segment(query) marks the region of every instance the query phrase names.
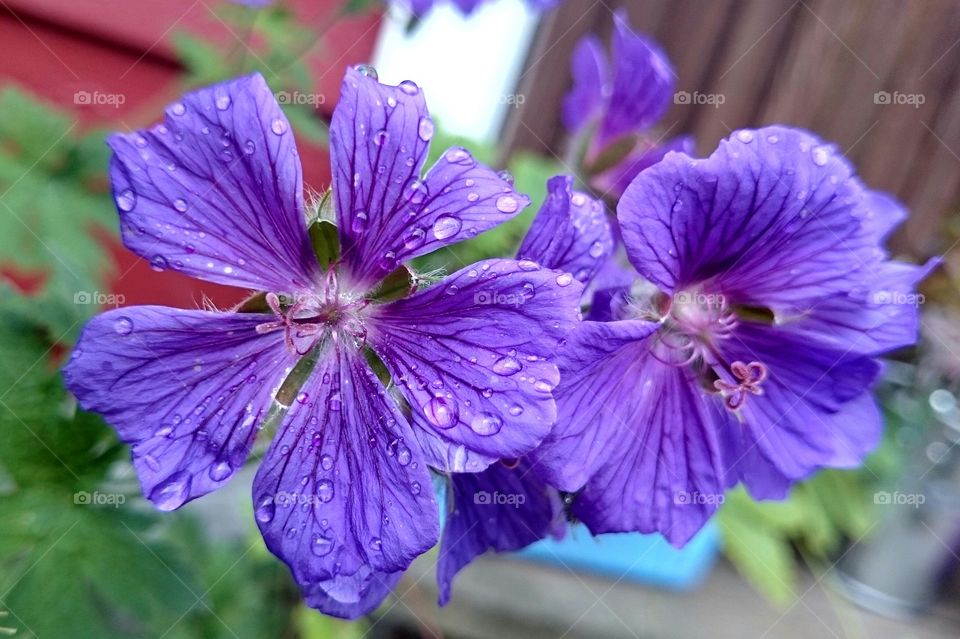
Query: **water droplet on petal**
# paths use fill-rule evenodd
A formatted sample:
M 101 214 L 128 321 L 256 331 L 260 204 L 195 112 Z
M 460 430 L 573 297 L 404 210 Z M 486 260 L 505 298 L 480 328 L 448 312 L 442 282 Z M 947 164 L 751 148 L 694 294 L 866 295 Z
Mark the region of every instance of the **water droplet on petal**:
M 435 130 L 434 124 L 429 117 L 422 117 L 419 122 L 418 133 L 421 140 L 428 141 L 432 138 Z
M 120 211 L 129 212 L 136 206 L 137 198 L 133 190 L 129 189 L 125 189 L 116 196 L 116 203 Z
M 492 413 L 481 413 L 472 420 L 470 425 L 472 430 L 477 434 L 483 436 L 490 436 L 496 434 L 501 430 L 503 423 L 500 417 Z
M 271 130 L 274 134 L 279 135 L 283 135 L 287 130 L 287 125 L 285 121 L 280 118 L 274 118 L 271 124 Z
M 403 80 L 399 85 L 399 89 L 406 94 L 412 96 L 416 95 L 419 91 L 419 87 L 413 81 L 407 80 Z
M 812 161 L 818 166 L 825 166 L 829 159 L 829 148 L 824 146 L 820 146 L 813 149 L 812 154 Z
M 500 212 L 507 213 L 512 213 L 517 211 L 519 207 L 519 201 L 512 195 L 503 195 L 498 198 L 496 202 L 496 207 Z
M 177 116 L 181 116 L 185 114 L 186 110 L 185 106 L 182 103 L 178 102 L 171 105 L 171 112 Z
M 376 551 L 380 551 L 382 546 L 382 542 L 378 537 L 373 537 L 370 541 L 369 546 L 372 550 Z
M 604 247 L 601 242 L 595 241 L 591 246 L 589 250 L 589 255 L 594 258 L 598 258 L 602 256 L 605 251 Z
M 412 494 L 415 495 L 419 495 L 421 491 L 421 486 L 419 482 L 415 481 L 410 484 L 410 489 Z
M 335 393 L 329 397 L 327 401 L 327 405 L 328 409 L 335 412 L 340 410 L 342 405 L 341 398 L 339 393 Z
M 332 500 L 334 495 L 334 487 L 331 481 L 327 480 L 321 480 L 317 486 L 317 496 L 321 502 L 326 503 Z
M 473 158 L 469 151 L 461 147 L 453 147 L 444 154 L 446 160 L 451 163 L 468 166 L 472 165 L 474 162 Z
M 377 146 L 382 146 L 386 144 L 389 140 L 389 132 L 384 129 L 380 129 L 382 130 L 377 131 L 373 137 L 373 143 Z
M 411 462 L 412 454 L 409 448 L 402 444 L 401 443 L 397 449 L 397 459 L 398 463 L 402 466 L 406 466 Z
M 133 323 L 131 319 L 125 316 L 117 319 L 114 323 L 114 329 L 117 334 L 123 336 L 129 335 L 133 330 Z
M 327 454 L 322 455 L 320 460 L 321 462 L 321 467 L 325 470 L 329 470 L 333 467 L 334 461 L 333 457 Z
M 188 211 L 188 204 L 185 199 L 180 198 L 176 198 L 173 203 L 176 210 L 182 213 Z
M 508 411 L 510 415 L 514 416 L 518 416 L 523 413 L 523 408 L 519 405 L 514 404 Z
M 170 511 L 181 506 L 186 500 L 189 495 L 190 479 L 190 475 L 184 471 L 180 471 L 171 475 L 152 490 L 149 497 L 159 510 Z
M 503 376 L 510 376 L 520 371 L 522 367 L 521 363 L 516 358 L 509 356 L 504 356 L 496 361 L 491 369 L 496 373 Z
M 152 270 L 158 272 L 162 272 L 168 268 L 168 263 L 165 257 L 161 255 L 156 255 L 151 259 L 150 263 Z
M 335 544 L 333 539 L 320 534 L 315 534 L 311 542 L 311 551 L 315 556 L 322 557 L 328 555 L 333 549 Z
M 233 471 L 233 467 L 226 461 L 222 461 L 210 467 L 209 475 L 212 480 L 218 482 L 222 481 L 229 477 Z
M 364 64 L 359 64 L 355 68 L 361 76 L 368 77 L 374 80 L 378 80 L 378 74 L 376 70 L 372 65 Z
M 458 417 L 456 404 L 448 401 L 441 397 L 432 397 L 422 408 L 423 412 L 429 423 L 441 428 L 449 428 L 455 425 Z
M 416 249 L 424 243 L 426 233 L 423 228 L 414 226 L 407 231 L 404 238 L 404 246 L 408 249 Z
M 748 130 L 741 130 L 736 133 L 737 139 L 744 143 L 750 143 L 754 139 L 754 135 L 752 131 Z
M 224 94 L 216 97 L 215 102 L 217 109 L 223 111 L 227 110 L 230 106 L 232 101 L 229 95 Z
M 557 276 L 556 281 L 557 284 L 562 287 L 565 287 L 572 283 L 574 277 L 569 273 L 562 273 L 561 275 Z
M 357 211 L 354 216 L 351 225 L 351 230 L 355 233 L 362 233 L 368 228 L 368 216 L 366 212 L 362 211 Z
M 536 262 L 532 260 L 522 260 L 518 262 L 518 266 L 521 270 L 526 271 L 535 271 L 540 269 L 540 265 Z
M 435 221 L 433 227 L 433 235 L 439 240 L 443 240 L 451 237 L 457 234 L 462 227 L 462 223 L 458 218 L 448 215 L 440 215 Z

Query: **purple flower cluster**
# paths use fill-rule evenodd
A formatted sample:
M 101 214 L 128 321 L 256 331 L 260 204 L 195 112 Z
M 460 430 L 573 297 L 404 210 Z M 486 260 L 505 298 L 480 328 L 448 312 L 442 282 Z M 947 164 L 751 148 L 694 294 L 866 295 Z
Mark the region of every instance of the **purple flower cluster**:
M 585 139 L 587 164 L 621 147 L 619 160 L 593 175 L 593 187 L 621 193 L 614 220 L 599 197 L 575 189 L 572 177 L 557 176 L 515 259 L 488 259 L 429 283 L 406 265 L 414 258 L 480 234 L 521 213 L 530 200 L 462 147 L 449 148 L 423 173 L 434 128 L 421 90 L 410 81 L 387 87 L 366 67 L 347 70 L 330 129 L 333 187 L 318 206 L 305 206 L 300 161 L 290 126 L 261 75 L 253 75 L 193 92 L 168 107 L 163 122 L 147 130 L 111 136 L 111 177 L 124 243 L 155 267 L 256 292 L 230 312 L 132 306 L 103 313 L 88 323 L 63 374 L 83 408 L 101 413 L 129 445 L 144 494 L 161 510 L 172 510 L 223 485 L 247 462 L 260 429 L 273 434 L 251 488 L 255 518 L 268 548 L 288 565 L 311 607 L 348 619 L 374 610 L 415 558 L 440 542 L 437 576 L 444 604 L 456 573 L 486 550 L 509 551 L 564 532 L 571 515 L 595 532 L 656 531 L 681 546 L 712 516 L 727 489 L 741 483 L 758 499 L 777 499 L 818 468 L 857 466 L 879 438 L 883 421 L 869 391 L 882 369 L 877 356 L 915 341 L 917 306 L 901 303 L 935 264 L 919 267 L 892 261 L 881 245 L 906 212 L 892 198 L 866 188 L 834 147 L 803 131 L 782 127 L 736 131 L 704 160 L 668 150 L 688 148 L 685 138 L 659 146 L 642 135 L 665 111 L 673 71 L 656 45 L 633 33 L 617 16 L 612 73 L 596 39 L 580 43 L 574 59 L 575 86 L 564 104 L 566 124 Z M 433 483 L 442 482 L 449 503 L 442 532 Z

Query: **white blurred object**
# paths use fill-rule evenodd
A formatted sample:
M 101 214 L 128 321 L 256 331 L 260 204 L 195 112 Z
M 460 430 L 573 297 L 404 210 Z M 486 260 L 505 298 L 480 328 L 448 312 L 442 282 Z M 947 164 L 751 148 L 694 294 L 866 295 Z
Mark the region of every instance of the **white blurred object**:
M 378 39 L 373 62 L 382 83 L 396 84 L 405 79 L 413 80 L 424 89 L 432 117 L 440 123 L 444 131 L 485 143 L 493 142 L 499 133 L 508 110 L 524 100 L 516 89 L 525 59 L 535 33 L 539 15 L 527 7 L 523 0 L 495 0 L 484 4 L 467 17 L 448 2 L 441 2 L 408 34 L 405 29 L 410 17 L 406 11 L 394 7 L 385 18 Z

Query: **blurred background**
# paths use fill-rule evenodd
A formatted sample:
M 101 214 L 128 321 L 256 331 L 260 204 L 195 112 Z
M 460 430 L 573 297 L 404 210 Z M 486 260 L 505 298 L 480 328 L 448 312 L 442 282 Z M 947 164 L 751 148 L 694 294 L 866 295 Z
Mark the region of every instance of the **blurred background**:
M 467 17 L 443 2 L 421 19 L 375 0 L 279 0 L 262 9 L 222 0 L 0 0 L 0 637 L 299 637 L 307 639 L 374 637 L 960 637 L 960 407 L 960 311 L 957 292 L 960 257 L 960 5 L 952 0 L 636 0 L 619 4 L 570 0 L 541 15 L 519 0 L 491 0 Z M 513 252 L 553 174 L 576 172 L 558 105 L 570 86 L 569 55 L 580 38 L 592 32 L 609 42 L 613 11 L 623 6 L 634 29 L 656 38 L 674 63 L 677 92 L 655 135 L 692 134 L 702 155 L 735 128 L 781 123 L 805 127 L 838 144 L 870 187 L 895 193 L 911 209 L 911 217 L 891 239 L 892 253 L 912 263 L 943 255 L 944 265 L 922 288 L 923 336 L 919 347 L 892 355 L 878 393 L 888 419 L 885 441 L 861 470 L 821 472 L 780 503 L 755 503 L 738 490 L 728 495 L 717 519 L 681 552 L 656 537 L 620 535 L 592 539 L 576 528 L 568 541 L 539 544 L 516 556 L 486 556 L 460 575 L 449 607 L 437 609 L 433 553 L 421 557 L 385 605 L 369 619 L 347 624 L 305 609 L 285 568 L 266 551 L 253 523 L 248 471 L 224 489 L 169 515 L 156 512 L 140 497 L 125 448 L 98 417 L 77 411 L 57 373 L 86 318 L 106 307 L 148 303 L 195 308 L 208 301 L 225 308 L 247 293 L 161 272 L 121 247 L 106 175 L 105 133 L 148 126 L 183 91 L 257 69 L 264 74 L 295 128 L 308 189 L 323 191 L 330 178 L 326 128 L 346 66 L 371 62 L 388 84 L 409 78 L 423 86 L 438 128 L 432 153 L 462 142 L 480 159 L 510 171 L 536 206 L 508 225 L 422 262 L 427 269 Z

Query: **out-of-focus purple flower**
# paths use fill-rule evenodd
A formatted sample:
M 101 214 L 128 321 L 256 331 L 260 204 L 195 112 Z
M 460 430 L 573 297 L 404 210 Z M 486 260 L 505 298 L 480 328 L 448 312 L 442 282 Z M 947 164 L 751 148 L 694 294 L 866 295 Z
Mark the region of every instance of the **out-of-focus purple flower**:
M 526 458 L 493 465 L 480 473 L 452 475 L 449 479 L 449 495 L 452 506 L 442 535 L 437 570 L 440 604 L 445 605 L 450 599 L 454 576 L 471 561 L 488 550 L 499 552 L 515 551 L 548 536 L 561 537 L 566 529 L 565 514 L 559 491 L 545 483 L 535 471 L 534 464 Z M 519 249 L 517 258 L 524 261 L 535 261 L 545 267 L 566 272 L 568 276 L 587 286 L 611 255 L 614 244 L 611 225 L 602 202 L 572 189 L 572 177 L 557 176 L 548 181 L 548 195 Z
M 465 16 L 469 16 L 480 6 L 495 0 L 388 0 L 393 4 L 407 8 L 415 17 L 423 17 L 435 6 L 448 2 L 453 5 Z M 526 4 L 535 11 L 547 11 L 555 7 L 562 0 L 526 0 Z
M 229 0 L 233 3 L 255 8 L 261 8 L 269 6 L 273 4 L 277 0 Z
M 550 359 L 558 342 L 578 321 L 581 286 L 563 273 L 518 260 L 488 260 L 465 268 L 422 290 L 402 262 L 477 234 L 515 216 L 529 200 L 463 148 L 450 148 L 424 176 L 422 170 L 434 129 L 421 90 L 409 80 L 395 87 L 379 84 L 369 70 L 350 69 L 344 80 L 330 133 L 339 258 L 328 265 L 317 260 L 329 222 L 306 224 L 299 159 L 290 126 L 261 75 L 254 75 L 194 92 L 168 107 L 164 122 L 150 129 L 111 136 L 111 179 L 125 244 L 160 270 L 171 269 L 200 279 L 267 292 L 232 313 L 149 307 L 123 308 L 96 316 L 87 326 L 63 374 L 84 409 L 100 412 L 131 447 L 144 494 L 160 509 L 172 510 L 223 485 L 246 461 L 258 430 L 268 422 L 279 427 L 253 483 L 255 517 L 269 549 L 289 565 L 309 604 L 335 616 L 356 617 L 377 606 L 415 556 L 434 546 L 440 531 L 428 467 L 450 472 L 479 471 L 499 459 L 520 457 L 536 447 L 555 422 L 556 366 Z M 382 289 L 391 272 L 407 283 L 408 295 L 392 302 Z M 396 384 L 389 391 L 370 363 L 379 359 Z
M 595 533 L 625 531 L 660 532 L 678 546 L 690 539 L 722 502 L 725 489 L 741 481 L 756 499 L 783 499 L 792 483 L 820 468 L 857 466 L 878 441 L 883 422 L 869 391 L 880 370 L 877 355 L 915 342 L 918 318 L 914 285 L 932 269 L 890 261 L 881 243 L 905 214 L 890 197 L 866 189 L 836 149 L 802 130 L 772 127 L 737 131 L 708 158 L 699 160 L 674 152 L 635 179 L 618 204 L 618 219 L 629 259 L 642 276 L 617 304 L 608 305 L 611 321 L 584 321 L 560 351 L 561 384 L 557 389 L 559 423 L 536 453 L 540 469 L 553 486 L 579 493 L 572 510 Z
M 601 192 L 619 196 L 638 173 L 657 162 L 670 150 L 693 153 L 693 140 L 688 136 L 681 136 L 662 142 L 652 137 L 649 130 L 666 112 L 674 92 L 675 74 L 666 55 L 655 42 L 633 31 L 627 21 L 625 12 L 619 11 L 614 15 L 613 54 L 609 61 L 599 39 L 594 35 L 585 36 L 576 46 L 571 60 L 572 88 L 564 98 L 561 115 L 565 127 L 585 145 L 583 161 L 585 170 L 590 176 L 591 186 Z

